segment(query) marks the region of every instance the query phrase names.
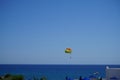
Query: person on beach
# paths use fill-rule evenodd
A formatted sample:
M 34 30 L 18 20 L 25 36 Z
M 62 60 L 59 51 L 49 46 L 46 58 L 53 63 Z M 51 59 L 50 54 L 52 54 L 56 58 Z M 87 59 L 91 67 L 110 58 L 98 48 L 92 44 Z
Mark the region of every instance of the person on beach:
M 65 79 L 68 80 L 68 76 L 67 75 Z
M 82 80 L 82 76 L 81 77 L 80 75 L 79 80 Z
M 66 76 L 66 80 L 73 80 L 70 78 L 67 77 L 69 76 Z
M 102 80 L 102 78 L 101 76 L 99 80 Z

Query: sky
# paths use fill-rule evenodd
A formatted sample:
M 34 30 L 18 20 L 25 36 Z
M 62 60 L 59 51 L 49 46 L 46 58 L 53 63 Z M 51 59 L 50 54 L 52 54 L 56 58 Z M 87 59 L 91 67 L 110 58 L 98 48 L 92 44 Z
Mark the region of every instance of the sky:
M 82 64 L 120 64 L 120 1 L 118 0 L 0 0 L 0 64 Z M 71 48 L 72 50 L 72 54 L 67 54 L 64 52 L 65 48 Z

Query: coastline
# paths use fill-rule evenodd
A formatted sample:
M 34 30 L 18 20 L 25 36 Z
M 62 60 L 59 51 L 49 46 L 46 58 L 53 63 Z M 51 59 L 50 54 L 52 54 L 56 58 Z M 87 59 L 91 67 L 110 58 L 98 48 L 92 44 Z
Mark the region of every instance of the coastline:
M 66 75 L 67 76 L 73 79 L 77 79 L 75 80 L 79 79 L 80 76 L 84 77 L 82 78 L 88 77 L 89 79 L 90 74 L 95 76 L 94 74 L 95 72 L 99 72 L 100 74 L 96 76 L 98 77 L 102 77 L 103 79 L 101 80 L 106 80 L 106 65 L 55 65 L 51 64 L 53 65 L 47 65 L 49 64 L 45 65 L 39 64 L 40 65 L 28 64 L 30 65 L 26 64 L 22 65 L 23 64 L 14 64 L 10 65 L 12 64 L 7 65 L 9 64 L 5 65 L 7 64 L 1 65 L 0 63 L 0 76 L 3 75 L 5 75 L 7 71 L 7 73 L 9 73 L 13 75 L 17 75 L 19 74 L 24 76 L 25 78 L 25 80 L 27 80 L 33 78 L 33 76 L 36 78 L 42 78 L 40 77 L 44 76 L 49 79 L 46 80 L 54 80 L 54 78 L 58 80 L 62 80 L 65 79 Z M 112 68 L 120 67 L 120 65 L 110 65 L 111 69 Z

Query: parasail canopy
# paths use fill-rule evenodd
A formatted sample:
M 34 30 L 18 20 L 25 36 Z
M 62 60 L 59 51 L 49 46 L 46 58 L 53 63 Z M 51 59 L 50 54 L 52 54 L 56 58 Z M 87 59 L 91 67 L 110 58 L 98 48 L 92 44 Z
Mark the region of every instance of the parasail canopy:
M 71 48 L 66 48 L 65 51 L 65 53 L 71 54 L 72 50 Z

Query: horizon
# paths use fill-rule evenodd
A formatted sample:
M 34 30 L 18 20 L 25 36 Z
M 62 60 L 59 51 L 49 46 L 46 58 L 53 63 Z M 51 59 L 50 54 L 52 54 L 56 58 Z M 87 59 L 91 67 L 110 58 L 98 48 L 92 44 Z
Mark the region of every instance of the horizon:
M 44 64 L 29 64 L 25 63 L 21 64 L 15 64 L 17 63 L 13 64 L 9 63 L 11 64 L 0 64 L 1 65 L 102 65 L 107 66 L 118 65 L 119 67 L 120 64 L 64 64 L 66 63 L 62 64 L 50 64 L 52 63 Z

